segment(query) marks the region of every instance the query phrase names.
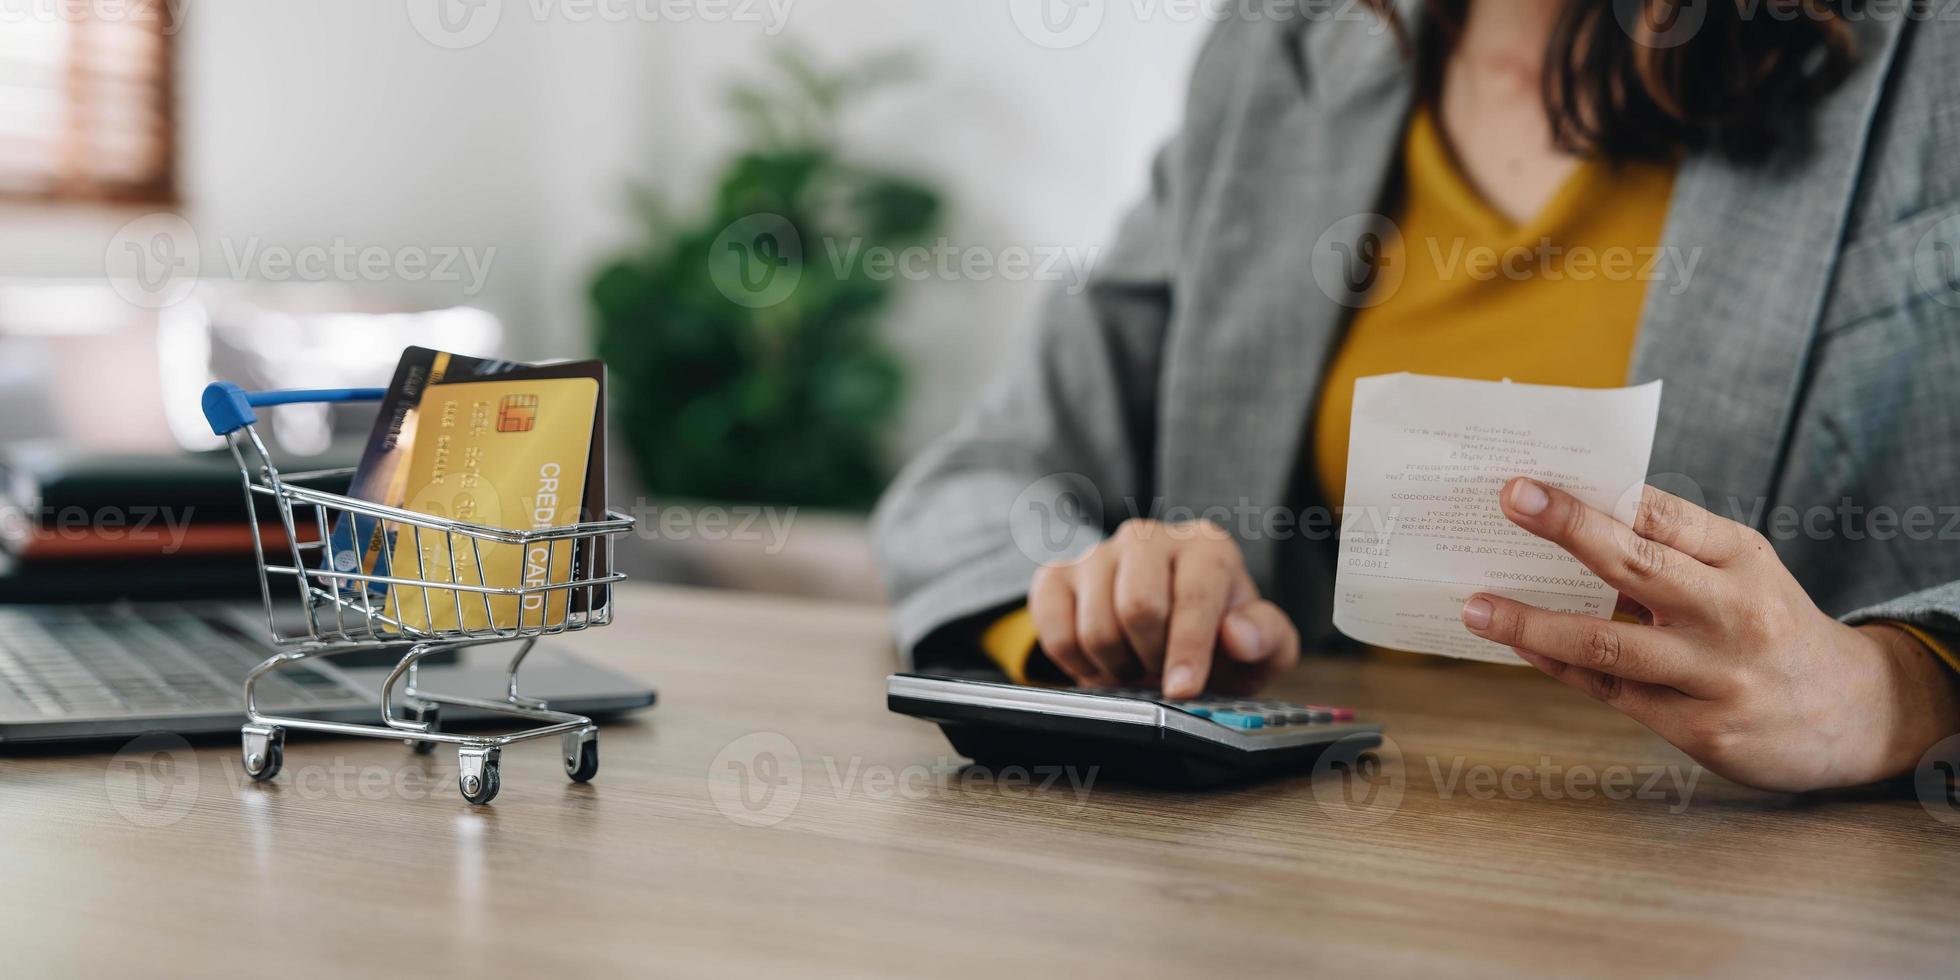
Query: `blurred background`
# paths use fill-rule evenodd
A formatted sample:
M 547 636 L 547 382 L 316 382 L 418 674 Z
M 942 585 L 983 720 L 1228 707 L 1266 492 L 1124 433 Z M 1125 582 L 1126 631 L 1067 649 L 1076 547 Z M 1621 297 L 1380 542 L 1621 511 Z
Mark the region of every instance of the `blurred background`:
M 1123 208 L 1144 189 L 1150 152 L 1177 124 L 1184 76 L 1213 15 L 1202 2 L 1077 0 L 419 0 L 353 3 L 233 0 L 12 0 L 0 12 L 0 441 L 0 502 L 13 582 L 86 555 L 36 544 L 74 481 L 145 486 L 163 457 L 212 448 L 195 395 L 213 377 L 264 387 L 384 384 L 405 344 L 521 359 L 605 356 L 611 369 L 612 501 L 647 524 L 623 562 L 637 575 L 712 586 L 876 598 L 862 518 L 886 479 L 955 415 L 1020 342 L 1049 291 L 1080 287 Z M 367 417 L 294 407 L 274 419 L 275 451 L 297 460 L 340 461 L 367 436 Z

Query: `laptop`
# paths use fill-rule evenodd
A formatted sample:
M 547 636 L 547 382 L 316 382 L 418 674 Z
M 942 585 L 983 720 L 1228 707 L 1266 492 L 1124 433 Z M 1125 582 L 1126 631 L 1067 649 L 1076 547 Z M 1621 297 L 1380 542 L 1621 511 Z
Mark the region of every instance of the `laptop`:
M 127 738 L 154 731 L 188 735 L 235 733 L 245 722 L 241 690 L 246 673 L 276 651 L 268 641 L 264 610 L 258 603 L 204 602 L 120 602 L 94 605 L 0 605 L 0 744 L 77 742 Z M 256 691 L 261 712 L 322 720 L 378 723 L 379 689 L 399 654 L 385 651 L 299 662 L 262 676 Z M 652 706 L 657 696 L 650 687 L 629 677 L 580 660 L 545 639 L 526 658 L 520 676 L 523 694 L 547 700 L 553 709 L 601 718 Z M 417 685 L 431 692 L 499 701 L 505 694 L 505 670 L 515 645 L 498 644 L 461 650 L 446 662 L 422 661 Z M 509 717 L 445 705 L 444 727 Z
M 57 512 L 192 517 L 189 527 L 245 520 L 236 463 L 227 452 L 186 455 L 184 448 L 212 437 L 195 407 L 212 374 L 264 383 L 303 372 L 324 385 L 370 383 L 390 376 L 399 345 L 340 343 L 354 314 L 314 315 L 344 300 L 338 290 L 293 292 L 204 295 L 179 310 L 188 318 L 210 313 L 194 346 L 209 347 L 210 363 L 159 359 L 154 327 L 58 321 L 24 335 L 0 322 L 0 363 L 22 367 L 0 378 L 0 538 L 10 529 L 5 506 L 12 501 L 15 531 Z M 243 681 L 249 671 L 274 653 L 251 554 L 183 551 L 160 559 L 63 552 L 49 557 L 0 546 L 0 744 L 120 739 L 151 732 L 235 735 L 244 722 Z M 385 650 L 291 664 L 261 678 L 256 692 L 262 713 L 378 724 L 380 686 L 401 652 Z M 651 706 L 656 695 L 645 683 L 576 659 L 565 649 L 575 638 L 542 639 L 522 666 L 521 690 L 559 710 L 600 718 Z M 501 701 L 512 644 L 495 644 L 429 657 L 419 667 L 418 685 L 429 692 Z M 447 349 L 494 349 L 502 330 L 478 310 L 393 315 L 357 326 L 410 343 Z M 372 408 L 354 407 L 297 419 L 296 431 L 317 443 L 309 453 L 285 456 L 291 470 L 351 465 L 372 426 Z M 106 305 L 68 303 L 72 289 L 55 294 L 62 302 L 16 303 L 6 312 L 121 309 L 104 286 Z M 485 720 L 509 726 L 510 717 L 444 705 L 444 728 Z M 292 341 L 289 347 L 262 343 L 266 326 Z M 69 397 L 75 392 L 113 392 L 115 397 Z M 281 622 L 288 636 L 304 624 Z

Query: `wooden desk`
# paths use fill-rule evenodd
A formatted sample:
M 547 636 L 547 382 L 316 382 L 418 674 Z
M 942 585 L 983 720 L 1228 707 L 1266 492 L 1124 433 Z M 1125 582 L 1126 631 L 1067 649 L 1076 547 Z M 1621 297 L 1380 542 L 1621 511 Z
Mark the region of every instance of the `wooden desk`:
M 1096 784 L 1082 801 L 1072 791 L 925 773 L 950 753 L 934 727 L 885 712 L 881 683 L 893 663 L 881 609 L 642 588 L 626 595 L 620 625 L 577 641 L 585 653 L 658 682 L 663 702 L 650 715 L 605 729 L 602 773 L 590 787 L 568 784 L 549 744 L 507 750 L 502 794 L 489 809 L 470 809 L 454 792 L 453 751 L 421 760 L 393 742 L 293 739 L 281 778 L 266 787 L 242 782 L 234 741 L 197 749 L 194 801 L 175 810 L 193 755 L 146 807 L 134 794 L 142 768 L 113 764 L 111 754 L 0 756 L 0 961 L 7 976 L 167 974 L 188 976 L 421 974 L 573 976 L 631 971 L 669 975 L 1060 975 L 1558 974 L 1950 975 L 1960 960 L 1960 829 L 1936 823 L 1907 790 L 1805 800 L 1749 792 L 1704 776 L 1688 799 L 1566 799 L 1564 773 L 1686 764 L 1681 756 L 1629 722 L 1538 676 L 1507 668 L 1410 661 L 1309 663 L 1287 691 L 1354 705 L 1387 722 L 1402 759 L 1399 805 L 1389 809 L 1338 806 L 1338 781 L 1297 778 L 1214 794 L 1170 794 Z M 745 827 L 716 807 L 741 787 L 728 761 L 755 763 L 757 739 L 714 761 L 733 741 L 758 732 L 781 732 L 800 754 L 801 798 L 779 824 Z

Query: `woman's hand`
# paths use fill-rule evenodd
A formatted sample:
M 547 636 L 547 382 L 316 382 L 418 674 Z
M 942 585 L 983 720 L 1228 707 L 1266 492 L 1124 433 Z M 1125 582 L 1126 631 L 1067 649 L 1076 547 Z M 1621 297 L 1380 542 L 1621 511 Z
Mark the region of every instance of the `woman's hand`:
M 1080 561 L 1043 567 L 1033 581 L 1028 602 L 1043 653 L 1061 670 L 1081 685 L 1159 684 L 1168 698 L 1194 697 L 1206 688 L 1249 695 L 1298 662 L 1300 642 L 1296 628 L 1278 607 L 1262 599 L 1245 568 L 1239 547 L 1227 532 L 1206 520 L 1176 524 L 1132 519 Z
M 1532 666 L 1634 717 L 1712 770 L 1737 782 L 1768 789 L 1795 791 L 1866 783 L 1908 772 L 1930 745 L 1960 730 L 1960 689 L 1934 654 L 1901 630 L 1885 626 L 1846 627 L 1818 609 L 1759 533 L 1649 486 L 1631 528 L 1562 492 L 1519 477 L 1502 490 L 1502 509 L 1518 526 L 1561 547 L 1622 593 L 1621 609 L 1639 614 L 1638 625 L 1546 610 L 1483 593 L 1466 602 L 1462 619 L 1474 634 L 1510 646 Z

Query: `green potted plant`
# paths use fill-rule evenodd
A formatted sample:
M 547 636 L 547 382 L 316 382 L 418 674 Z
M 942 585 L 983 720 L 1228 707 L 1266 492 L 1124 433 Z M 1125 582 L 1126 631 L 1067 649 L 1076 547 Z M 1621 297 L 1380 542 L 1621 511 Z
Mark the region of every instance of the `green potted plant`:
M 936 230 L 942 205 L 939 193 L 919 180 L 853 159 L 839 146 L 839 118 L 864 95 L 910 76 L 905 60 L 884 56 L 846 70 L 822 70 L 794 49 L 784 49 L 766 78 L 732 87 L 729 104 L 744 122 L 748 140 L 721 173 L 704 214 L 680 220 L 652 194 L 640 193 L 648 234 L 637 247 L 603 264 L 590 285 L 600 354 L 609 364 L 612 416 L 650 496 L 862 511 L 871 505 L 889 477 L 886 444 L 903 397 L 903 372 L 879 330 L 900 280 L 867 273 L 864 256 L 914 246 Z

